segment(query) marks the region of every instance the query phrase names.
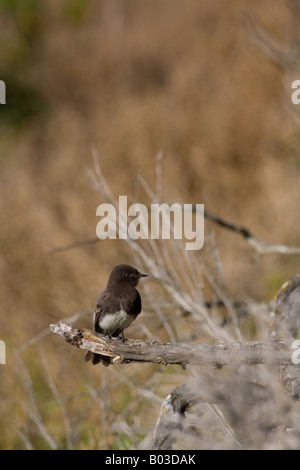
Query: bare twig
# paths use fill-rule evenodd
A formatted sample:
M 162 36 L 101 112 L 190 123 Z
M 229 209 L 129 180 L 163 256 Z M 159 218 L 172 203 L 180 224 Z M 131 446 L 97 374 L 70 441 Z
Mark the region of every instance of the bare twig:
M 251 35 L 250 37 L 252 41 L 262 52 L 266 56 L 278 67 L 294 71 L 299 71 L 299 67 L 298 48 L 285 46 L 280 42 L 273 37 L 262 28 L 255 19 L 248 17 L 248 25 Z
M 27 450 L 35 450 L 34 447 L 28 437 L 24 429 L 22 428 L 21 427 L 18 431 L 18 434 L 24 443 L 26 447 Z
M 73 436 L 75 433 L 72 427 L 70 419 L 67 408 L 63 399 L 58 389 L 53 380 L 49 370 L 47 362 L 43 354 L 41 357 L 42 359 L 43 369 L 47 380 L 47 384 L 48 384 L 51 391 L 56 400 L 57 405 L 59 406 L 62 413 L 65 429 L 66 441 L 67 445 L 67 449 L 70 450 L 74 448 L 75 440 Z
M 38 408 L 31 378 L 27 369 L 21 358 L 17 352 L 15 356 L 16 362 L 16 369 L 19 377 L 27 394 L 28 402 L 23 405 L 28 415 L 31 420 L 35 425 L 40 434 L 47 443 L 52 450 L 56 450 L 59 448 L 54 438 L 50 432 L 49 432 L 44 423 L 41 415 Z M 31 446 L 31 443 L 24 430 L 20 430 L 20 435 L 27 446 Z
M 300 246 L 289 246 L 282 244 L 268 242 L 261 240 L 252 234 L 252 232 L 247 228 L 243 226 L 226 221 L 224 219 L 205 210 L 202 215 L 208 220 L 223 228 L 234 232 L 240 235 L 251 245 L 254 250 L 260 254 L 273 254 L 296 255 L 300 255 Z M 49 254 L 53 254 L 93 244 L 102 241 L 96 237 L 90 239 L 79 241 L 66 245 L 58 247 L 50 251 Z M 193 205 L 193 212 L 198 212 L 196 205 Z
M 54 250 L 49 251 L 49 255 L 52 255 L 61 252 L 67 251 L 75 248 L 79 248 L 85 246 L 86 246 L 97 243 L 99 240 L 100 242 L 99 238 L 95 237 L 95 238 L 88 239 L 80 241 L 78 241 L 65 245 L 52 249 Z
M 31 338 L 25 343 L 21 345 L 18 349 L 18 353 L 22 353 L 28 348 L 32 346 L 38 342 L 42 340 L 47 336 L 49 335 L 49 328 L 44 328 L 37 334 Z M 83 311 L 77 312 L 71 316 L 70 317 L 66 317 L 62 320 L 64 321 L 72 323 L 78 320 L 79 319 L 92 314 L 94 312 L 90 310 L 86 310 L 88 311 Z
M 281 244 L 276 244 L 263 241 L 257 238 L 252 234 L 250 230 L 243 226 L 225 221 L 225 220 L 205 210 L 204 213 L 204 217 L 209 220 L 224 228 L 239 234 L 260 254 L 273 254 L 300 255 L 300 247 L 296 246 L 288 246 Z M 193 206 L 193 211 L 197 211 L 196 206 Z

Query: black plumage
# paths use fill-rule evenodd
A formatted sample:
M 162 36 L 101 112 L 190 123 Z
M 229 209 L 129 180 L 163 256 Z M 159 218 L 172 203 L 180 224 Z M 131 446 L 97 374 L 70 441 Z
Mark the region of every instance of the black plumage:
M 136 288 L 140 278 L 148 275 L 142 274 L 132 266 L 122 264 L 114 267 L 109 278 L 106 288 L 98 297 L 94 316 L 94 327 L 95 331 L 112 337 L 118 337 L 121 333 L 123 340 L 125 340 L 123 332 L 140 313 L 142 308 L 140 295 Z M 102 362 L 103 365 L 108 366 L 110 363 L 109 357 L 88 351 L 85 357 L 86 362 L 90 360 L 95 364 Z

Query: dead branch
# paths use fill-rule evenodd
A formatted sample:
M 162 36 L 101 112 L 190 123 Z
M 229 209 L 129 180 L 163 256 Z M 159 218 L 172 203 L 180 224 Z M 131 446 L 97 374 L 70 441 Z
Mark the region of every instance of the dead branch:
M 166 398 L 163 402 L 161 408 L 159 418 L 155 427 L 152 448 L 154 450 L 172 450 L 174 442 L 176 441 L 176 434 L 183 432 L 183 421 L 185 418 L 185 410 L 194 403 L 195 399 L 194 391 L 190 391 L 189 387 L 185 383 L 173 390 Z
M 300 255 L 300 246 L 288 246 L 281 244 L 270 243 L 259 239 L 252 234 L 250 230 L 243 226 L 225 221 L 225 220 L 220 217 L 213 214 L 205 210 L 204 213 L 204 217 L 209 220 L 215 223 L 221 227 L 234 232 L 241 235 L 252 247 L 256 251 L 260 254 L 275 254 L 296 255 Z M 197 213 L 197 208 L 193 204 L 193 211 Z
M 219 368 L 225 365 L 230 366 L 237 366 L 245 363 L 250 365 L 264 363 L 276 365 L 292 365 L 291 359 L 292 351 L 290 347 L 292 341 L 285 341 L 280 339 L 270 340 L 265 342 L 257 341 L 211 344 L 194 344 L 174 343 L 128 339 L 124 342 L 118 338 L 110 338 L 87 329 L 80 329 L 61 321 L 56 324 L 50 325 L 51 330 L 73 346 L 109 357 L 112 363 L 146 362 L 162 364 L 178 364 L 184 366 L 189 364 L 212 365 Z
M 236 421 L 239 414 L 249 417 L 258 408 L 264 410 L 265 414 L 261 413 L 263 423 L 265 427 L 266 412 L 268 405 L 276 400 L 276 392 L 273 388 L 272 380 L 266 378 L 265 382 L 260 382 L 260 373 L 256 377 L 249 370 L 244 368 L 242 372 L 234 377 L 218 377 L 209 375 L 193 377 L 188 383 L 178 386 L 164 399 L 153 435 L 152 450 L 171 450 L 178 439 L 192 437 L 194 430 L 194 421 L 188 424 L 186 420 L 190 407 L 199 404 L 208 404 L 215 410 L 224 409 L 231 420 Z M 243 423 L 235 427 L 235 433 L 229 424 L 224 421 L 224 427 L 235 449 L 249 445 L 249 434 L 243 430 Z M 273 408 L 270 409 L 271 420 L 269 430 L 270 434 L 276 429 L 277 423 L 273 419 Z M 256 422 L 260 419 L 255 415 Z M 267 432 L 264 427 L 263 433 Z
M 184 433 L 184 421 L 189 408 L 197 403 L 208 403 L 216 405 L 223 405 L 232 406 L 237 399 L 236 395 L 232 393 L 234 386 L 243 391 L 243 395 L 242 406 L 246 411 L 250 406 L 257 405 L 273 398 L 271 388 L 267 385 L 243 379 L 239 375 L 238 377 L 229 379 L 212 377 L 205 377 L 205 383 L 190 382 L 176 387 L 165 399 L 162 404 L 158 420 L 155 427 L 152 444 L 152 450 L 171 450 L 178 437 Z M 234 444 L 238 444 L 237 440 Z

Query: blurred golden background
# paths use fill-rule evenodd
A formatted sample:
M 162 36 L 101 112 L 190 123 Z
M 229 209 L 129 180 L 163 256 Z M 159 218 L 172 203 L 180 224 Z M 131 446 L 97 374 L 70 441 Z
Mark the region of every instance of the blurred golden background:
M 262 240 L 300 246 L 299 201 L 299 132 L 293 116 L 296 111 L 290 100 L 292 79 L 300 77 L 277 65 L 254 43 L 249 18 L 253 18 L 279 43 L 288 46 L 295 40 L 294 16 L 287 2 L 252 1 L 232 0 L 208 2 L 203 0 L 88 0 L 16 1 L 0 0 L 0 79 L 6 82 L 7 104 L 0 107 L 1 290 L 0 337 L 7 346 L 7 365 L 0 365 L 1 383 L 0 392 L 1 448 L 51 448 L 51 442 L 42 431 L 45 426 L 58 448 L 136 448 L 154 428 L 160 404 L 158 397 L 149 406 L 147 393 L 142 400 L 138 391 L 154 374 L 162 389 L 156 396 L 162 398 L 171 390 L 175 375 L 179 374 L 179 382 L 186 372 L 152 365 L 115 366 L 106 371 L 83 363 L 83 352 L 75 350 L 48 332 L 49 324 L 81 312 L 91 312 L 113 266 L 120 263 L 134 264 L 128 249 L 120 240 L 96 243 L 53 254 L 52 249 L 96 237 L 96 208 L 103 201 L 93 189 L 88 174 L 94 169 L 91 147 L 97 149 L 101 170 L 115 195 L 125 195 L 143 204 L 148 196 L 137 182 L 142 177 L 152 189 L 155 185 L 157 155 L 162 152 L 162 201 L 204 203 L 206 209 L 231 222 L 246 226 Z M 284 281 L 299 272 L 299 258 L 280 255 L 256 255 L 249 245 L 235 234 L 222 230 L 206 221 L 206 233 L 215 235 L 227 290 L 233 299 L 263 302 L 270 300 Z M 137 338 L 146 336 L 139 326 L 142 322 L 161 339 L 169 340 L 164 334 L 160 337 L 158 319 L 146 314 L 135 322 L 125 336 Z M 74 323 L 78 326 L 92 327 L 92 316 L 87 314 Z M 151 308 L 142 284 L 140 288 L 146 310 Z

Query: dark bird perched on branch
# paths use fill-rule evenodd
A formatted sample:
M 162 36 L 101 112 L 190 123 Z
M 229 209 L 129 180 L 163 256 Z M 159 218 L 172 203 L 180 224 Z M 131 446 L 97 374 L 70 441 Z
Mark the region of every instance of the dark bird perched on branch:
M 123 341 L 125 340 L 123 330 L 129 326 L 141 311 L 141 298 L 139 293 L 136 289 L 139 279 L 148 275 L 142 274 L 135 268 L 127 265 L 122 264 L 114 267 L 111 273 L 105 290 L 99 295 L 94 316 L 94 327 L 96 332 L 113 337 L 118 337 L 121 333 Z M 110 362 L 109 358 L 89 351 L 85 356 L 85 362 L 91 360 L 94 365 L 100 362 L 105 366 L 109 366 Z

